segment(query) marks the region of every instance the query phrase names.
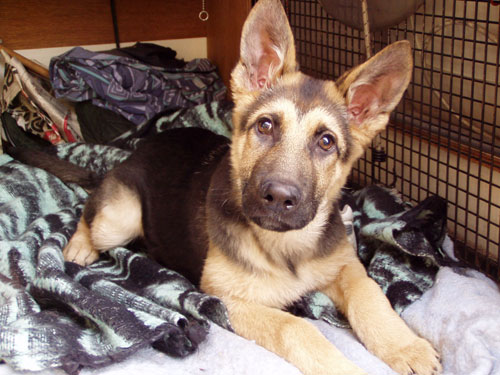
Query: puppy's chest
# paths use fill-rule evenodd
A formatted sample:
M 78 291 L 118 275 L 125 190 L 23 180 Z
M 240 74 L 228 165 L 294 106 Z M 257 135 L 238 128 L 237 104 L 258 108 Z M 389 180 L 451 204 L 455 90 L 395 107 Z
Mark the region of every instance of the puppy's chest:
M 251 300 L 266 305 L 281 308 L 295 301 L 307 292 L 320 289 L 333 281 L 343 263 L 335 259 L 334 251 L 328 256 L 316 256 L 314 246 L 308 243 L 307 247 L 299 238 L 293 239 L 283 239 L 277 238 L 272 241 L 267 240 L 264 248 L 261 240 L 257 240 L 252 234 L 242 239 L 240 250 L 241 263 L 236 265 L 240 270 L 231 275 L 234 279 L 232 293 L 247 300 Z

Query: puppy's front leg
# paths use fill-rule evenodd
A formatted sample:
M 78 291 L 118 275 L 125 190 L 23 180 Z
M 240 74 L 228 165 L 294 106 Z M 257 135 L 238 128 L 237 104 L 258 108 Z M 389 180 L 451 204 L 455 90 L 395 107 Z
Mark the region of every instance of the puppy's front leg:
M 360 375 L 365 373 L 342 355 L 340 351 L 336 348 L 311 324 L 305 320 L 280 310 L 232 298 L 224 300 L 228 309 L 231 323 L 238 334 L 250 340 L 254 340 L 260 345 L 282 357 L 294 365 L 305 374 L 316 375 L 320 374 L 329 375 Z
M 440 373 L 441 369 L 437 354 L 429 343 L 415 334 L 410 329 L 392 308 L 388 300 L 378 285 L 372 279 L 368 277 L 364 266 L 354 257 L 349 263 L 342 268 L 334 284 L 323 290 L 336 304 L 347 317 L 356 334 L 369 350 L 387 363 L 400 374 L 409 374 L 428 375 Z

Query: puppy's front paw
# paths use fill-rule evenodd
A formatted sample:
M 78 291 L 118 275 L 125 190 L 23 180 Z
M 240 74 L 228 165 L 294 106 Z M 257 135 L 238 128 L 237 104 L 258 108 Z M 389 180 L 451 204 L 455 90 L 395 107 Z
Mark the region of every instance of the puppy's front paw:
M 95 250 L 89 237 L 87 234 L 81 231 L 77 231 L 70 240 L 64 249 L 63 252 L 64 259 L 78 264 L 84 266 L 88 265 L 96 261 L 99 257 L 99 252 Z
M 407 375 L 413 374 L 420 375 L 436 375 L 442 373 L 442 368 L 439 360 L 439 356 L 429 342 L 421 338 L 417 338 L 409 345 L 398 349 L 390 354 L 386 360 L 386 361 L 398 374 Z

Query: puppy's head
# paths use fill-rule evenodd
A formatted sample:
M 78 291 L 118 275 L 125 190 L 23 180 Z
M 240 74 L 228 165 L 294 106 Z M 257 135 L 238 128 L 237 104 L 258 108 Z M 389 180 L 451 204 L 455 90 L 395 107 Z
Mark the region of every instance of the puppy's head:
M 240 49 L 240 60 L 232 73 L 231 85 L 235 107 L 233 114 L 234 129 L 231 153 L 232 177 L 235 188 L 234 194 L 247 218 L 264 229 L 276 231 L 298 230 L 304 227 L 316 217 L 319 211 L 330 210 L 347 178 L 352 166 L 377 134 L 385 128 L 390 114 L 401 98 L 410 80 L 412 65 L 410 45 L 406 40 L 392 44 L 363 64 L 346 73 L 335 82 L 314 79 L 299 72 L 295 55 L 294 39 L 285 13 L 279 0 L 260 0 L 253 8 L 244 25 Z

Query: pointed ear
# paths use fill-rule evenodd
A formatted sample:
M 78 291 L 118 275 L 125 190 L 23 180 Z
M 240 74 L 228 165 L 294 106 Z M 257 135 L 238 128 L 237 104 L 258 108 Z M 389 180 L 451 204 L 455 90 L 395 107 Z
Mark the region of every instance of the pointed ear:
M 413 64 L 410 42 L 406 41 L 400 41 L 390 45 L 361 65 L 340 77 L 335 84 L 344 95 L 346 100 L 349 124 L 361 127 L 372 127 L 372 129 L 362 129 L 377 132 L 383 129 L 387 123 L 389 114 L 399 102 L 410 81 Z
M 281 75 L 297 70 L 294 41 L 287 17 L 279 0 L 260 0 L 255 5 L 247 18 L 243 27 L 240 48 L 240 59 L 231 76 L 232 93 L 245 93 L 271 87 Z

